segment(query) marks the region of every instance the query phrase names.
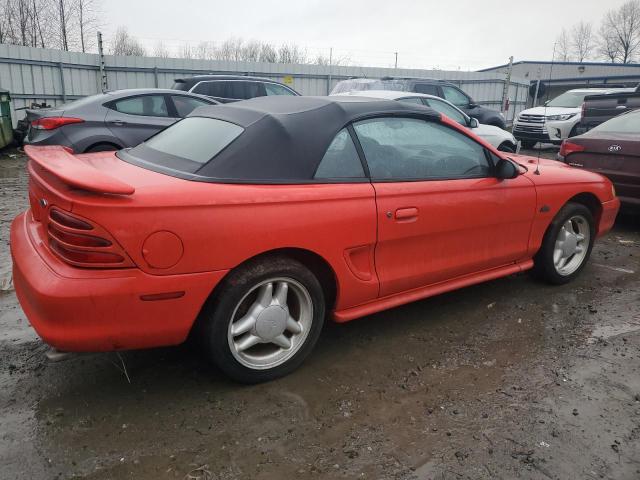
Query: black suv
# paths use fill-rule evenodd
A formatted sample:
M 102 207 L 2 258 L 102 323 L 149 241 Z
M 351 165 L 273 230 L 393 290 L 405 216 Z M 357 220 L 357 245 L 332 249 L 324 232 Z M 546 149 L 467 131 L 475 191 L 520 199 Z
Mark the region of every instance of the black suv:
M 256 77 L 224 75 L 199 75 L 191 77 L 175 79 L 172 89 L 186 91 L 207 96 L 222 103 L 228 103 L 262 96 L 279 95 L 300 95 L 296 91 L 281 83 L 269 79 Z
M 454 84 L 442 80 L 432 79 L 385 77 L 381 79 L 356 78 L 340 81 L 332 90 L 331 95 L 346 93 L 355 90 L 359 91 L 366 90 L 384 90 L 403 91 L 433 95 L 446 99 L 471 117 L 475 118 L 482 124 L 494 125 L 505 130 L 506 126 L 504 116 L 497 111 L 480 106 L 467 94 Z

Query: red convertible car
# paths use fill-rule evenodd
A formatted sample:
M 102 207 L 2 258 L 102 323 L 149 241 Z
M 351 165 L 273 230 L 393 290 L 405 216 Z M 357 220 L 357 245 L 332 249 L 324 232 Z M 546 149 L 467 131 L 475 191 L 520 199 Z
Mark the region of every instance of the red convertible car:
M 103 351 L 180 344 L 190 335 L 203 342 L 211 359 L 229 376 L 241 382 L 258 382 L 281 376 L 298 367 L 316 343 L 326 315 L 341 323 L 405 303 L 529 269 L 556 285 L 573 279 L 585 265 L 596 237 L 610 230 L 620 206 L 610 181 L 598 174 L 573 168 L 558 162 L 504 154 L 449 119 L 426 107 L 360 97 L 266 97 L 226 106 L 204 107 L 133 149 L 77 155 L 62 147 L 28 147 L 31 208 L 12 222 L 11 239 L 16 293 L 29 320 L 44 341 L 62 351 Z

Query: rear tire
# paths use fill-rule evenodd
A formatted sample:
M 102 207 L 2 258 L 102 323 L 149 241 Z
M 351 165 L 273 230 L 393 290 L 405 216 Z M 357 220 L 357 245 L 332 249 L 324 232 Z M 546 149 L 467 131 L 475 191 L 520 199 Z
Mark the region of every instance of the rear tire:
M 221 286 L 204 308 L 200 319 L 201 329 L 200 334 L 207 354 L 217 367 L 234 380 L 242 383 L 253 384 L 272 380 L 288 374 L 299 367 L 315 346 L 323 326 L 325 314 L 325 302 L 323 290 L 317 278 L 301 262 L 285 257 L 273 257 L 258 260 L 247 264 L 230 273 Z
M 547 282 L 558 285 L 570 282 L 579 274 L 586 264 L 591 252 L 595 236 L 595 229 L 593 217 L 589 209 L 581 204 L 569 202 L 558 213 L 548 228 L 546 232 L 540 249 L 534 258 L 534 267 L 533 272 L 535 276 Z

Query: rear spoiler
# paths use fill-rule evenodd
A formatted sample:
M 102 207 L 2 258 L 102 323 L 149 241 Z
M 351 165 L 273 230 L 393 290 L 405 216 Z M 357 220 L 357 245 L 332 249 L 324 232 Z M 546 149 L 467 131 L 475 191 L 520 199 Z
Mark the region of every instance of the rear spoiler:
M 97 193 L 127 195 L 132 195 L 135 191 L 134 187 L 113 177 L 97 169 L 71 153 L 63 146 L 32 146 L 28 145 L 23 148 L 29 159 L 65 183 L 76 188 Z

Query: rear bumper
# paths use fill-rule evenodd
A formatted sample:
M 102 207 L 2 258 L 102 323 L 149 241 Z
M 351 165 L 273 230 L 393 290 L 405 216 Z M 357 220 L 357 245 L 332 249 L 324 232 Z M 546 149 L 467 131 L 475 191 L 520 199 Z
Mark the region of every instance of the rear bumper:
M 62 265 L 34 235 L 35 227 L 29 210 L 16 218 L 11 227 L 11 247 L 15 290 L 21 305 L 30 323 L 45 342 L 62 351 L 103 351 L 144 348 L 179 344 L 185 340 L 207 297 L 227 271 L 221 271 L 192 274 L 159 276 L 147 274 L 137 269 L 105 270 L 88 270 Z M 180 298 L 150 301 L 140 297 L 168 292 L 185 292 Z
M 621 202 L 617 197 L 612 200 L 607 202 L 602 203 L 602 212 L 599 224 L 598 223 L 597 235 L 598 237 L 603 235 L 609 232 L 612 228 L 615 222 L 616 217 L 619 211 Z

